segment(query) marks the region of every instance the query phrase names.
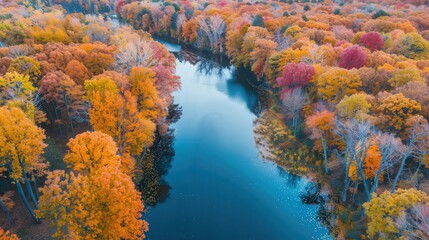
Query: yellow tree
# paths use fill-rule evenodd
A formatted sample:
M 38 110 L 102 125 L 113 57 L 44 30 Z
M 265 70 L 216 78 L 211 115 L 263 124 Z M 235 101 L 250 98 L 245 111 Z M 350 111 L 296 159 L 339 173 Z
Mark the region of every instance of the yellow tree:
M 40 67 L 40 63 L 32 58 L 24 56 L 20 56 L 22 57 L 18 57 L 12 61 L 9 67 L 8 72 L 17 72 L 26 75 L 30 76 L 30 80 L 35 83 L 42 74 L 42 72 Z
M 337 103 L 346 96 L 352 94 L 357 93 L 358 89 L 362 86 L 359 76 L 358 72 L 355 70 L 348 70 L 334 67 L 319 76 L 316 80 L 317 92 L 321 99 L 325 100 L 331 103 Z
M 426 205 L 429 204 L 429 196 L 424 193 L 413 188 L 411 189 L 398 189 L 394 194 L 386 191 L 379 195 L 374 193 L 370 201 L 363 204 L 366 214 L 369 219 L 367 232 L 369 238 L 398 239 L 404 232 L 400 231 L 403 220 L 402 218 L 407 211 L 418 204 L 422 204 Z M 409 231 L 414 229 L 408 227 Z M 425 238 L 417 238 L 421 240 Z
M 155 120 L 161 115 L 166 115 L 164 110 L 158 103 L 158 94 L 157 90 L 155 86 L 155 72 L 149 68 L 141 67 L 133 67 L 130 73 L 129 80 L 131 87 L 131 93 L 137 100 L 138 105 L 138 109 L 143 117 L 151 120 Z
M 339 112 L 341 116 L 349 119 L 353 119 L 360 120 L 364 115 L 368 113 L 370 108 L 371 108 L 371 104 L 367 101 L 368 97 L 369 96 L 363 93 L 358 93 L 350 96 L 346 96 L 340 101 L 336 107 Z
M 152 144 L 155 128 L 155 124 L 151 121 L 145 118 L 137 109 L 137 101 L 129 91 L 125 91 L 123 95 L 119 94 L 118 90 L 114 82 L 107 77 L 102 79 L 96 79 L 88 81 L 84 84 L 87 90 L 87 97 L 91 103 L 90 116 L 90 122 L 95 131 L 100 131 L 109 135 L 114 139 L 118 146 L 118 151 L 120 155 L 129 154 L 135 156 L 141 154 L 145 148 Z
M 392 77 L 387 81 L 394 87 L 400 87 L 405 85 L 409 82 L 415 81 L 418 82 L 425 83 L 425 80 L 421 77 L 418 69 L 410 68 L 406 69 L 401 69 L 394 72 Z
M 45 114 L 41 111 L 36 108 L 34 98 L 35 93 L 37 89 L 33 85 L 28 75 L 20 74 L 16 72 L 7 72 L 4 77 L 0 77 L 0 105 L 4 105 L 21 108 L 28 117 L 32 119 L 37 123 L 43 122 L 45 119 Z
M 119 156 L 117 154 L 117 148 L 115 143 L 109 135 L 97 131 L 93 132 L 87 132 L 77 135 L 74 139 L 70 139 L 67 145 L 70 149 L 63 159 L 72 169 L 81 173 L 90 173 L 96 171 L 104 166 L 109 166 L 118 167 L 121 165 Z
M 394 95 L 390 95 L 382 99 L 381 103 L 378 107 L 378 111 L 380 112 L 379 120 L 379 124 L 381 128 L 388 130 L 393 131 L 400 133 L 404 130 L 406 120 L 410 117 L 417 114 L 422 110 L 420 104 L 415 101 L 405 97 L 402 93 L 399 93 Z
M 63 171 L 55 171 L 48 175 L 45 186 L 41 189 L 40 208 L 39 215 L 49 219 L 52 227 L 56 230 L 52 237 L 58 239 L 141 239 L 145 237 L 144 232 L 148 230 L 148 224 L 142 218 L 142 214 L 144 207 L 140 197 L 141 194 L 136 190 L 134 184 L 129 176 L 119 170 L 119 168 L 110 166 L 105 166 L 100 168 L 88 175 L 71 173 L 67 174 Z
M 45 136 L 43 130 L 35 125 L 35 123 L 27 117 L 21 109 L 17 108 L 1 107 L 0 110 L 0 139 L 1 144 L 0 153 L 0 163 L 2 167 L 6 169 L 10 177 L 17 187 L 18 192 L 30 214 L 34 221 L 39 222 L 39 221 L 34 214 L 33 210 L 28 201 L 22 188 L 21 182 L 24 182 L 26 186 L 27 192 L 36 209 L 38 208 L 36 197 L 37 197 L 37 188 L 36 191 L 36 196 L 35 196 L 28 177 L 29 173 L 34 172 L 42 172 L 47 166 L 43 161 L 41 155 L 46 146 L 44 143 Z

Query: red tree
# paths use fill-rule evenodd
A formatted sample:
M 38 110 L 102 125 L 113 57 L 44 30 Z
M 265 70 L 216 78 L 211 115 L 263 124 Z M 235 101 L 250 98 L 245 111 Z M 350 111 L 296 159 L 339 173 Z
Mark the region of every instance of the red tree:
M 277 78 L 277 82 L 278 86 L 282 88 L 282 96 L 285 92 L 292 91 L 295 89 L 305 87 L 311 80 L 315 73 L 314 66 L 303 63 L 294 64 L 296 63 L 288 63 L 284 68 L 283 72 L 281 77 Z
M 365 51 L 360 47 L 356 45 L 348 47 L 344 50 L 340 57 L 340 60 L 338 64 L 339 67 L 347 69 L 360 68 L 364 66 L 366 62 L 367 57 Z
M 380 34 L 376 32 L 369 32 L 367 33 L 361 37 L 360 42 L 362 44 L 367 48 L 372 51 L 380 50 L 382 49 L 384 45 L 384 41 Z

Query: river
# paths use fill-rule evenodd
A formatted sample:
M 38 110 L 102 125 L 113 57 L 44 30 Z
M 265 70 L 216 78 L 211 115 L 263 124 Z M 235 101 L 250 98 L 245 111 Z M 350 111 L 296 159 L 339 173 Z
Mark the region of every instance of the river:
M 303 179 L 284 171 L 273 163 L 260 158 L 253 136 L 253 122 L 257 117 L 259 106 L 258 92 L 243 79 L 234 77 L 234 68 L 222 67 L 215 61 L 181 49 L 179 45 L 163 42 L 178 59 L 176 64 L 177 72 L 182 81 L 182 89 L 175 94 L 175 102 L 184 109 L 180 120 L 172 125 L 175 136 L 174 146 L 175 155 L 167 174 L 164 179 L 170 187 L 167 199 L 148 210 L 144 217 L 149 223 L 148 239 L 155 240 L 186 239 L 300 239 L 331 239 L 327 230 L 317 219 L 318 205 L 307 205 L 302 203 L 300 196 L 308 183 Z

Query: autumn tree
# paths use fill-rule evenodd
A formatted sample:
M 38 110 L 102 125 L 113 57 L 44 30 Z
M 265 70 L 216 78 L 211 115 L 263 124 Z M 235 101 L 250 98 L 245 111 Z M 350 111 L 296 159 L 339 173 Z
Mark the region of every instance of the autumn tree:
M 28 75 L 30 78 L 30 80 L 35 83 L 42 74 L 41 68 L 40 67 L 40 63 L 32 58 L 26 56 L 22 56 L 15 59 L 11 61 L 8 71 L 9 72 L 17 72 L 24 75 Z
M 142 214 L 144 207 L 140 198 L 140 194 L 136 189 L 130 177 L 120 171 L 118 167 L 104 166 L 89 175 L 77 174 L 72 172 L 68 174 L 63 171 L 55 171 L 48 175 L 45 185 L 41 190 L 40 207 L 39 216 L 50 220 L 51 225 L 55 230 L 53 237 L 57 239 L 69 238 L 74 239 L 139 239 L 144 238 L 144 232 L 148 230 L 148 224 L 142 218 Z
M 58 70 L 45 75 L 39 83 L 40 87 L 39 91 L 43 94 L 46 102 L 46 109 L 53 123 L 56 119 L 66 119 L 70 125 L 73 136 L 74 134 L 74 122 L 82 122 L 87 121 L 87 108 L 83 101 L 84 92 L 82 86 L 78 85 L 67 75 Z M 60 112 L 60 117 L 58 114 L 58 109 Z
M 410 117 L 419 113 L 422 107 L 415 101 L 405 97 L 402 93 L 392 95 L 388 96 L 381 100 L 381 104 L 377 107 L 379 114 L 379 124 L 381 128 L 399 133 L 403 131 L 405 126 L 405 121 Z
M 198 24 L 197 20 L 194 18 L 193 18 L 188 21 L 185 21 L 182 26 L 182 34 L 184 41 L 189 43 L 193 43 L 196 41 L 197 37 L 197 32 L 199 27 Z
M 350 96 L 346 96 L 340 101 L 336 107 L 340 114 L 340 116 L 350 119 L 354 119 L 358 120 L 364 118 L 367 113 L 368 113 L 370 108 L 371 108 L 371 104 L 368 101 L 369 96 L 363 93 L 357 93 Z
M 338 102 L 346 96 L 356 93 L 362 84 L 359 77 L 358 72 L 354 70 L 349 70 L 338 68 L 331 68 L 316 79 L 317 92 L 321 99 L 334 103 Z
M 35 125 L 35 123 L 26 116 L 22 110 L 17 108 L 1 107 L 0 110 L 0 140 L 2 147 L 0 151 L 1 166 L 7 171 L 9 177 L 15 184 L 19 194 L 31 216 L 35 222 L 40 222 L 34 213 L 32 208 L 26 197 L 21 184 L 24 183 L 28 194 L 36 209 L 38 209 L 38 203 L 30 182 L 30 174 L 34 172 L 43 172 L 47 166 L 44 162 L 41 156 L 46 145 L 44 143 L 45 136 L 43 130 Z
M 99 78 L 85 82 L 85 88 L 87 92 L 87 99 L 91 102 L 90 117 L 90 122 L 94 130 L 103 132 L 113 137 L 118 146 L 118 151 L 122 154 L 127 153 L 133 155 L 139 155 L 148 146 L 152 145 L 155 127 L 154 123 L 143 117 L 141 112 L 138 111 L 136 100 L 128 90 L 121 95 L 116 85 L 110 78 Z
M 138 106 L 138 110 L 141 112 L 143 117 L 148 119 L 155 120 L 160 116 L 165 115 L 165 109 L 162 109 L 159 103 L 158 93 L 155 84 L 155 72 L 148 68 L 140 67 L 135 67 L 131 69 L 129 78 L 129 82 L 131 86 L 131 92 L 133 96 L 137 99 Z
M 382 49 L 384 45 L 384 41 L 382 37 L 379 33 L 375 32 L 369 32 L 365 34 L 360 38 L 360 43 L 362 44 L 371 51 L 375 51 L 380 50 Z
M 386 134 L 380 133 L 375 136 L 375 144 L 370 147 L 366 155 L 365 163 L 366 177 L 373 179 L 372 186 L 368 195 L 368 201 L 371 197 L 371 194 L 375 192 L 378 187 L 379 181 L 381 181 L 385 173 L 391 170 L 393 166 L 395 166 L 402 157 L 405 146 L 402 144 L 400 139 L 395 137 L 393 134 Z
M 281 77 L 277 78 L 277 82 L 278 86 L 282 88 L 282 92 L 283 94 L 288 91 L 292 91 L 298 88 L 304 88 L 312 79 L 315 73 L 315 70 L 313 66 L 302 63 L 294 64 L 296 63 L 288 63 L 284 68 L 283 72 Z
M 342 68 L 349 69 L 356 68 L 360 68 L 364 66 L 366 62 L 367 58 L 367 56 L 364 50 L 360 47 L 356 45 L 355 45 L 345 49 L 341 55 L 338 64 L 338 66 Z
M 407 233 L 402 232 L 401 225 L 402 227 L 401 218 L 408 210 L 419 204 L 427 205 L 429 202 L 429 197 L 424 192 L 413 189 L 399 189 L 393 194 L 387 191 L 384 192 L 379 195 L 373 193 L 371 200 L 363 205 L 365 209 L 365 213 L 369 220 L 367 233 L 369 238 L 381 237 L 388 239 L 395 239 Z M 416 228 L 418 226 L 412 226 L 412 228 Z M 409 229 L 407 230 L 413 231 L 413 229 Z
M 117 149 L 116 144 L 109 135 L 96 131 L 94 132 L 85 132 L 76 136 L 75 138 L 69 140 L 67 144 L 69 150 L 64 158 L 64 162 L 68 164 L 71 169 L 80 173 L 92 173 L 105 166 L 120 167 L 121 165 L 120 159 L 117 153 Z
M 255 43 L 258 39 L 262 39 L 271 40 L 271 38 L 270 34 L 267 30 L 267 29 L 259 27 L 254 27 L 252 26 L 247 29 L 246 33 L 243 37 L 243 41 L 241 47 L 240 55 L 237 57 L 236 62 L 237 65 L 249 66 L 250 68 L 253 63 L 250 55 L 254 51 L 256 47 Z
M 27 100 L 31 99 L 32 95 L 36 90 L 31 81 L 28 75 L 20 74 L 16 72 L 8 72 L 4 77 L 0 77 L 0 82 L 1 98 L 2 102 L 19 98 L 23 98 Z
M 65 74 L 66 74 L 72 78 L 76 83 L 76 84 L 81 85 L 83 86 L 85 80 L 89 80 L 91 77 L 91 73 L 83 64 L 76 60 L 71 60 L 67 65 L 65 69 Z
M 406 97 L 413 100 L 417 101 L 422 107 L 422 115 L 426 117 L 427 119 L 429 116 L 429 86 L 424 82 L 416 81 L 412 81 L 394 90 L 395 93 L 401 93 Z
M 255 42 L 255 47 L 251 53 L 250 52 L 251 63 L 252 61 L 251 69 L 259 79 L 263 76 L 264 72 L 266 71 L 267 61 L 270 55 L 274 52 L 276 47 L 277 47 L 277 43 L 271 40 L 265 39 L 257 39 Z
M 370 121 L 358 121 L 354 119 L 346 120 L 340 118 L 336 120 L 334 130 L 334 132 L 341 142 L 342 147 L 337 150 L 339 159 L 344 167 L 344 187 L 341 196 L 341 200 L 346 203 L 351 179 L 356 180 L 356 184 L 359 179 L 363 185 L 366 193 L 369 193 L 369 187 L 366 180 L 367 178 L 365 174 L 372 170 L 367 167 L 371 166 L 364 160 L 372 160 L 365 157 L 374 144 L 372 140 L 370 142 L 373 129 Z
M 409 82 L 415 81 L 423 83 L 426 81 L 420 76 L 420 73 L 418 69 L 410 68 L 407 69 L 402 69 L 396 70 L 393 74 L 392 78 L 391 78 L 387 81 L 394 87 L 400 87 L 407 84 Z
M 0 229 L 0 239 L 5 240 L 19 240 L 18 236 L 15 234 L 13 234 L 8 231 L 1 228 Z
M 409 33 L 403 36 L 392 48 L 392 52 L 395 53 L 400 54 L 408 58 L 418 60 L 422 60 L 429 59 L 429 42 L 424 39 L 421 35 L 415 32 L 411 33 Z
M 334 113 L 325 110 L 321 112 L 315 114 L 306 119 L 306 126 L 309 130 L 311 134 L 309 138 L 316 140 L 320 140 L 322 145 L 323 150 L 324 162 L 324 170 L 327 175 L 329 171 L 328 158 L 329 158 L 328 153 L 328 147 L 332 140 L 333 142 L 333 132 L 335 117 Z

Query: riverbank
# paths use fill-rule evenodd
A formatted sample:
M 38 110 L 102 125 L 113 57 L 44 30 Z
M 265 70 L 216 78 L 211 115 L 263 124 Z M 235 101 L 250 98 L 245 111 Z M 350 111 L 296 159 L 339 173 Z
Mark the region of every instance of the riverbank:
M 364 234 L 366 229 L 362 215 L 363 211 L 362 207 L 356 207 L 358 205 L 354 200 L 342 204 L 339 194 L 340 190 L 334 187 L 339 185 L 338 180 L 338 171 L 334 171 L 340 167 L 335 161 L 330 163 L 331 174 L 327 175 L 322 171 L 322 166 L 323 162 L 322 158 L 313 152 L 308 145 L 295 137 L 285 122 L 282 114 L 274 111 L 275 107 L 272 106 L 263 112 L 254 122 L 254 138 L 262 159 L 274 162 L 284 170 L 302 177 L 313 183 L 317 189 L 311 189 L 303 196 L 312 201 L 306 203 L 313 204 L 317 204 L 320 208 L 318 218 L 329 230 L 332 236 L 338 239 L 360 239 Z M 356 195 L 357 200 L 360 195 Z M 350 205 L 355 206 L 351 209 Z

